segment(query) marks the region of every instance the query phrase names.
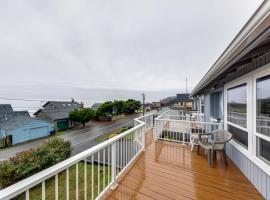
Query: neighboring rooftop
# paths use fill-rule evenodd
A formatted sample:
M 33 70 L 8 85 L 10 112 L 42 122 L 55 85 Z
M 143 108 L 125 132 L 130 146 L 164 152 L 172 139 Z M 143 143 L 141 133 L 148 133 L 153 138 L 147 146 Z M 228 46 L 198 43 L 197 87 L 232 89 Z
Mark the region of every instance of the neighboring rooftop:
M 19 113 L 15 112 L 14 113 L 10 113 L 0 116 L 0 125 L 1 129 L 8 130 L 13 130 L 19 127 L 20 127 L 28 122 L 32 120 L 32 119 L 26 112 L 22 113 L 24 112 Z
M 69 112 L 74 111 L 72 110 L 78 109 L 82 107 L 82 104 L 79 103 L 74 101 L 47 101 L 43 106 L 43 108 L 38 110 L 34 115 L 36 115 L 40 112 L 44 112 L 52 121 L 61 119 L 65 119 L 69 118 Z
M 13 111 L 13 110 L 10 104 L 0 104 L 0 128 L 6 130 L 12 130 L 26 123 L 31 120 L 31 118 L 28 111 Z
M 11 105 L 9 104 L 0 104 L 0 115 L 3 114 L 13 112 L 13 109 Z
M 191 101 L 190 96 L 189 98 L 190 94 L 188 93 L 184 93 L 182 94 L 177 94 L 176 97 L 176 101 L 179 102 L 186 102 Z

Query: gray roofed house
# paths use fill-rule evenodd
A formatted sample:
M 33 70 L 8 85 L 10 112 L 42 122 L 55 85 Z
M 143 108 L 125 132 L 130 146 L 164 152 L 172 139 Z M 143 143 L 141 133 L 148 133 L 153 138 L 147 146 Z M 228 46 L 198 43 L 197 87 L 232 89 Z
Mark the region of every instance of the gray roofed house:
M 49 101 L 44 104 L 42 109 L 38 110 L 34 115 L 39 119 L 40 119 L 53 123 L 54 125 L 55 130 L 58 131 L 67 129 L 71 127 L 73 127 L 73 123 L 70 119 L 69 117 L 69 113 L 74 110 L 83 107 L 80 103 L 73 101 Z
M 9 104 L 0 104 L 0 114 L 13 112 L 13 109 L 11 105 Z
M 51 128 L 51 124 L 31 117 L 28 111 L 13 111 L 11 105 L 7 104 L 2 104 L 0 107 L 1 112 L 0 113 L 0 138 L 4 138 L 8 137 L 11 142 L 11 144 L 15 144 L 28 141 L 34 139 L 47 136 L 50 135 Z
M 1 129 L 8 130 L 12 130 L 17 128 L 26 123 L 26 122 L 31 120 L 31 117 L 25 113 L 25 115 L 20 112 L 21 113 L 14 112 L 13 113 L 9 113 L 2 115 L 0 115 L 0 125 Z
M 177 94 L 176 97 L 177 101 L 180 102 L 185 102 L 192 101 L 190 98 L 190 94 L 188 93 L 184 93 L 180 94 Z

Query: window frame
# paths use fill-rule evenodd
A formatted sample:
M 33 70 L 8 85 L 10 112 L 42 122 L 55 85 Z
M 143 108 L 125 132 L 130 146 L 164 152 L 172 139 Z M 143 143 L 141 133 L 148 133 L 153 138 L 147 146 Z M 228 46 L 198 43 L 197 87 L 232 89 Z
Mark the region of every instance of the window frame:
M 248 147 L 246 147 L 238 142 L 234 140 L 231 140 L 231 143 L 241 152 L 248 157 L 251 155 L 252 155 L 252 143 L 251 128 L 249 118 L 251 117 L 249 117 L 251 113 L 249 108 L 251 103 L 250 100 L 251 95 L 250 88 L 252 84 L 250 78 L 245 76 L 244 76 L 227 83 L 224 87 L 224 126 L 225 130 L 227 130 L 227 126 L 230 125 L 234 127 L 244 131 L 247 132 L 248 136 Z M 246 121 L 247 125 L 248 126 L 244 127 L 241 126 L 228 121 L 227 118 L 228 114 L 227 116 L 228 92 L 228 90 L 235 87 L 242 85 L 245 84 L 246 84 L 246 95 L 247 99 L 246 103 L 247 107 L 246 112 L 247 110 L 246 117 Z
M 257 125 L 256 121 L 257 111 L 257 101 L 256 96 L 257 98 L 256 91 L 257 87 L 256 83 L 257 79 L 265 76 L 270 75 L 270 63 L 264 66 L 234 80 L 224 85 L 224 129 L 227 130 L 227 126 L 228 124 L 247 131 L 248 133 L 248 149 L 245 148 L 237 142 L 233 140 L 230 141 L 231 146 L 232 145 L 266 173 L 270 176 L 270 164 L 265 161 L 261 158 L 257 156 L 257 137 L 258 137 L 270 142 L 270 137 L 264 135 L 260 133 L 257 133 Z M 238 85 L 244 84 L 245 82 L 247 85 L 247 127 L 246 129 L 242 127 L 227 121 L 227 89 L 234 87 Z
M 267 163 L 264 159 L 259 157 L 257 154 L 258 145 L 257 141 L 257 137 L 267 141 L 270 142 L 270 137 L 267 137 L 267 136 L 257 132 L 257 124 L 256 120 L 257 114 L 257 79 L 261 78 L 265 76 L 270 75 L 270 64 L 268 64 L 261 70 L 256 73 L 254 73 L 252 79 L 253 77 L 253 117 L 252 115 L 254 124 L 253 127 L 253 147 L 254 145 L 253 151 L 254 159 L 258 166 L 267 170 L 270 175 L 270 165 L 269 163 L 270 161 Z

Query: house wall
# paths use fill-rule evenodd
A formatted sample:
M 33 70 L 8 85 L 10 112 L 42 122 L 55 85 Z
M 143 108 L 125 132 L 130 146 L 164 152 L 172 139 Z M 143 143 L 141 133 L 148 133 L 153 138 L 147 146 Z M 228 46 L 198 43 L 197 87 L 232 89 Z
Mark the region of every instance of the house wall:
M 51 128 L 51 124 L 48 123 L 40 120 L 34 119 L 29 122 L 21 127 L 11 131 L 6 131 L 6 135 L 12 135 L 12 143 L 15 144 L 28 141 L 34 139 L 49 136 L 50 134 Z
M 263 196 L 265 199 L 270 200 L 270 176 L 268 175 L 260 168 L 249 159 L 232 145 L 233 144 L 229 143 L 226 146 L 226 153 L 228 156 L 242 172 L 250 181 Z
M 204 96 L 204 109 L 205 121 L 209 121 L 207 122 L 211 121 L 210 118 L 211 118 L 210 115 L 210 95 L 209 93 L 205 93 Z
M 265 75 L 270 73 L 270 66 L 269 64 L 264 67 L 257 70 L 249 73 L 230 82 L 223 87 L 222 98 L 221 102 L 220 102 L 224 118 L 223 119 L 225 123 L 225 130 L 227 126 L 226 114 L 227 115 L 226 97 L 226 93 L 227 89 L 234 85 L 237 85 L 247 81 L 248 85 L 248 103 L 247 107 L 248 111 L 248 123 L 249 145 L 249 149 L 247 150 L 242 148 L 238 143 L 233 140 L 229 142 L 226 146 L 226 153 L 228 156 L 264 197 L 265 199 L 270 200 L 270 176 L 269 169 L 270 171 L 270 166 L 264 163 L 257 158 L 256 153 L 256 144 L 255 140 L 256 134 L 256 125 L 255 110 L 256 106 L 255 101 L 255 97 L 253 96 L 255 85 L 253 84 L 257 74 Z M 204 103 L 205 110 L 205 114 L 206 120 L 210 120 L 210 108 L 211 110 L 210 101 L 210 93 L 205 93 L 205 105 Z

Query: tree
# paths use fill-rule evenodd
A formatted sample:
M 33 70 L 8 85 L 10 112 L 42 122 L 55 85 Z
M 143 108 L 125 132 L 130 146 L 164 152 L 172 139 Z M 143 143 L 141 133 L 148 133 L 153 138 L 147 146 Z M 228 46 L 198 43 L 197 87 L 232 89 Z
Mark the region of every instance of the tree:
M 85 123 L 89 122 L 91 119 L 95 118 L 96 113 L 95 112 L 94 110 L 87 108 L 80 108 L 82 109 L 77 109 L 73 111 L 72 110 L 69 114 L 69 117 L 75 122 L 80 122 L 83 126 L 84 127 L 85 127 Z
M 114 105 L 112 101 L 108 101 L 104 103 L 97 109 L 97 114 L 98 112 L 100 116 L 101 115 L 105 116 L 107 114 L 112 114 Z
M 116 99 L 113 103 L 114 110 L 116 115 L 122 114 L 124 111 L 124 107 L 125 101 L 120 101 L 122 100 L 118 101 Z
M 123 112 L 124 111 L 126 113 L 134 113 L 134 112 L 139 110 L 141 107 L 141 102 L 139 101 L 137 101 L 133 99 L 128 99 L 124 104 Z

